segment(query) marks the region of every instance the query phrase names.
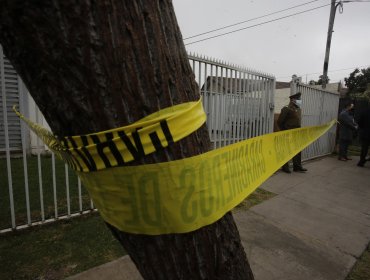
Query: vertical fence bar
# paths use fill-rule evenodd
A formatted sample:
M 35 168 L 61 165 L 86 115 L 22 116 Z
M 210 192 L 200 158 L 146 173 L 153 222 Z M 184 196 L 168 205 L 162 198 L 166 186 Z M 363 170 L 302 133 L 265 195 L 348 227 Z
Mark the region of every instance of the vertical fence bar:
M 263 129 L 262 134 L 264 134 L 268 133 L 268 126 L 269 102 L 269 94 L 268 81 L 265 77 L 264 79 L 264 85 L 263 89 L 264 97 L 263 95 L 264 105 L 264 114 Z
M 255 121 L 255 109 L 256 105 L 255 98 L 255 78 L 254 74 L 251 74 L 251 81 L 250 86 L 251 84 L 250 102 L 250 118 L 251 122 L 250 133 L 250 138 L 254 137 Z
M 235 131 L 235 121 L 236 109 L 235 111 L 236 95 L 234 89 L 234 78 L 235 70 L 231 69 L 230 70 L 230 78 L 228 78 L 229 81 L 229 85 L 228 90 L 230 94 L 229 116 L 230 122 L 230 130 L 229 144 L 230 144 L 234 143 Z
M 225 67 L 223 67 L 224 73 L 225 71 L 225 76 L 221 75 L 221 80 L 223 81 L 222 88 L 222 95 L 224 104 L 223 108 L 224 112 L 223 126 L 224 124 L 224 136 L 222 140 L 221 138 L 221 142 L 223 142 L 223 145 L 228 145 L 229 134 L 229 122 L 228 107 L 229 103 L 228 96 L 228 69 Z
M 40 149 L 41 145 L 41 141 L 37 136 L 36 140 L 37 146 L 37 161 L 38 169 L 39 189 L 40 203 L 41 217 L 41 221 L 44 222 L 45 220 L 44 204 L 43 193 L 43 185 L 42 174 L 41 155 Z M 39 123 L 41 118 L 40 113 L 38 108 L 36 106 L 36 122 L 38 122 Z
M 233 115 L 232 116 L 233 127 L 232 136 L 232 143 L 235 143 L 236 141 L 238 130 L 238 122 L 237 120 L 239 111 L 238 109 L 239 101 L 237 89 L 237 72 L 236 70 L 232 70 L 232 75 L 231 75 L 233 99 L 232 102 L 233 100 L 232 106 L 233 106 L 231 110 Z
M 214 101 L 213 102 L 213 109 L 211 119 L 212 117 L 213 127 L 213 145 L 214 149 L 217 148 L 218 134 L 220 133 L 219 128 L 219 119 L 217 118 L 217 114 L 214 113 L 218 111 L 219 107 L 218 108 L 219 103 L 218 98 L 219 98 L 218 75 L 218 67 L 216 64 L 214 78 L 212 79 L 212 90 L 213 92 L 212 97 Z
M 276 79 L 274 78 L 272 83 L 271 86 L 273 88 L 270 88 L 270 97 L 273 97 L 269 100 L 271 101 L 270 116 L 271 116 L 270 123 L 269 132 L 272 132 L 273 130 L 274 125 L 274 121 L 275 103 L 275 95 L 276 83 Z M 270 107 L 270 104 L 269 105 Z
M 246 131 L 248 124 L 247 114 L 247 110 L 248 110 L 246 106 L 247 104 L 246 100 L 247 94 L 247 88 L 246 73 L 247 72 L 243 71 L 243 79 L 241 91 L 242 97 L 242 131 L 241 138 L 243 139 L 247 139 L 247 136 Z
M 270 96 L 271 90 L 271 84 L 274 82 L 267 78 L 266 81 L 266 124 L 264 133 L 266 134 L 272 132 L 270 129 L 271 128 L 270 124 L 271 106 L 272 102 L 271 101 L 271 94 Z
M 215 131 L 214 124 L 214 117 L 213 119 L 214 111 L 214 101 L 213 82 L 213 69 L 214 69 L 213 65 L 210 65 L 210 72 L 209 81 L 210 83 L 209 88 L 210 86 L 209 95 L 209 113 L 207 116 L 207 118 L 209 133 L 211 141 L 213 141 L 213 145 L 215 145 L 213 140 L 214 138 Z
M 234 74 L 232 75 L 233 85 L 233 90 L 234 94 L 233 105 L 234 109 L 233 110 L 234 115 L 233 118 L 234 125 L 233 134 L 232 143 L 236 143 L 238 138 L 238 133 L 239 129 L 238 128 L 239 124 L 238 120 L 239 112 L 239 108 L 240 100 L 238 92 L 237 81 L 237 79 L 238 71 L 236 70 L 233 71 Z
M 230 103 L 229 84 L 229 68 L 225 68 L 226 75 L 225 78 L 225 84 L 224 88 L 225 94 L 225 114 L 227 122 L 226 133 L 227 135 L 225 140 L 225 145 L 229 145 L 230 143 L 230 132 L 231 128 L 230 113 Z
M 243 123 L 243 103 L 242 80 L 242 72 L 238 71 L 238 86 L 239 104 L 239 108 L 238 123 L 238 127 L 239 129 L 238 134 L 237 141 L 239 141 L 244 138 L 242 137 Z
M 66 191 L 67 207 L 67 216 L 70 217 L 71 213 L 70 199 L 70 195 L 69 190 L 70 190 L 69 183 L 69 175 L 68 168 L 67 164 L 63 165 L 65 166 L 65 175 Z
M 262 78 L 260 77 L 258 77 L 257 90 L 257 100 L 258 104 L 257 109 L 258 107 L 258 112 L 256 120 L 257 124 L 257 132 L 256 136 L 262 134 L 261 126 L 262 110 L 262 97 L 261 92 L 262 82 Z
M 208 119 L 209 111 L 209 98 L 207 78 L 207 63 L 204 63 L 204 82 L 203 97 L 204 103 L 203 105 L 206 109 L 207 117 Z M 201 88 L 201 84 L 199 87 Z
M 268 115 L 268 96 L 267 79 L 265 78 L 263 78 L 263 82 L 261 95 L 262 101 L 262 114 L 263 118 L 262 123 L 262 130 L 261 134 L 265 134 L 267 131 L 266 126 L 267 128 L 268 122 L 267 123 Z
M 79 211 L 82 212 L 83 210 L 82 204 L 82 200 L 81 185 L 81 181 L 79 177 L 78 178 L 78 187 L 79 203 Z
M 250 74 L 248 71 L 246 81 L 246 117 L 247 121 L 246 134 L 245 138 L 247 139 L 250 138 L 250 134 L 251 120 L 250 115 L 251 117 L 251 85 Z
M 201 61 L 198 61 L 198 76 L 197 74 L 198 78 L 198 84 L 200 88 L 202 84 L 201 83 Z
M 22 153 L 23 164 L 24 178 L 24 182 L 26 201 L 27 221 L 27 223 L 30 227 L 31 223 L 30 200 L 29 193 L 29 189 L 27 161 L 26 140 L 26 127 L 23 121 L 20 122 L 21 127 L 21 131 Z M 25 96 L 26 92 L 25 87 L 19 76 L 18 77 L 18 89 L 20 100 L 20 112 L 25 115 L 25 110 L 26 112 L 25 105 Z
M 224 69 L 222 66 L 220 70 L 221 71 L 220 80 L 220 88 L 219 92 L 220 104 L 220 108 L 219 112 L 222 114 L 219 114 L 220 128 L 219 141 L 219 145 L 222 146 L 222 140 L 226 137 L 225 134 L 225 124 L 226 120 L 225 109 L 225 95 L 223 86 L 224 80 L 223 75 Z
M 55 155 L 56 154 L 52 153 L 52 176 L 53 192 L 54 210 L 56 220 L 58 217 L 58 206 L 57 195 L 56 180 L 56 176 L 55 159 Z
M 45 221 L 44 203 L 43 194 L 43 186 L 42 173 L 41 160 L 41 156 L 39 152 L 38 151 L 37 156 L 38 170 L 39 186 L 40 204 L 41 216 L 41 220 L 44 221 Z
M 265 77 L 264 82 L 264 97 L 263 95 L 264 101 L 264 122 L 263 130 L 262 134 L 264 134 L 268 133 L 268 126 L 269 102 L 269 88 L 268 86 L 269 82 Z
M 255 136 L 255 128 L 256 116 L 255 112 L 256 106 L 256 98 L 255 94 L 256 90 L 256 81 L 255 76 L 253 73 L 251 76 L 251 114 L 252 121 L 250 122 L 252 123 L 251 127 L 251 131 L 250 136 L 251 138 Z
M 196 70 L 195 65 L 195 61 L 193 58 L 192 63 L 192 69 L 195 75 Z
M 220 97 L 221 97 L 220 91 L 219 78 L 219 72 L 221 71 L 219 66 L 216 66 L 216 71 L 215 82 L 216 86 L 215 93 L 215 112 L 219 112 L 218 114 L 214 114 L 213 118 L 214 118 L 216 123 L 215 126 L 216 132 L 215 139 L 215 143 L 214 147 L 216 148 L 219 147 L 219 141 L 221 132 L 222 134 L 221 123 L 221 113 L 222 115 L 221 106 L 221 101 Z
M 260 91 L 260 78 L 257 74 L 256 76 L 255 87 L 255 103 L 256 101 L 255 110 L 256 108 L 255 115 L 255 132 L 254 137 L 256 137 L 260 133 L 259 129 L 260 111 L 261 111 L 260 108 L 261 107 L 259 95 Z

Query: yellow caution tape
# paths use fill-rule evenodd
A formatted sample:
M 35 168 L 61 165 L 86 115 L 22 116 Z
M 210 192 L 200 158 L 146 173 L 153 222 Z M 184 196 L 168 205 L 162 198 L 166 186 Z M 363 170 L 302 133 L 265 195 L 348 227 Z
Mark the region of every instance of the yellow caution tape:
M 111 167 L 122 166 L 129 162 L 143 157 L 156 151 L 164 148 L 196 131 L 206 121 L 206 117 L 201 100 L 194 102 L 188 102 L 163 109 L 144 118 L 130 125 L 101 132 L 79 136 L 71 136 L 59 138 L 44 128 L 30 121 L 17 111 L 15 107 L 13 108 L 17 115 L 26 122 L 33 131 L 57 154 L 74 170 L 78 171 L 87 172 L 100 170 Z
M 241 202 L 279 168 L 296 154 L 314 141 L 327 131 L 336 122 L 335 120 L 320 126 L 306 127 L 269 134 L 250 139 L 196 156 L 169 162 L 136 166 L 122 166 L 104 169 L 94 172 L 77 172 L 84 185 L 88 190 L 94 202 L 105 221 L 121 230 L 126 232 L 151 235 L 189 232 L 213 223 Z

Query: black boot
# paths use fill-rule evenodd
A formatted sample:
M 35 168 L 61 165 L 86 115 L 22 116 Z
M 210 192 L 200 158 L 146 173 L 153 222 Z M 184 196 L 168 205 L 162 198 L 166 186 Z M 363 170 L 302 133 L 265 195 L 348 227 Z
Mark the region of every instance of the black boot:
M 360 160 L 357 164 L 357 166 L 362 167 L 364 167 L 364 165 L 366 161 L 367 160 L 364 161 Z
M 293 171 L 296 172 L 305 172 L 308 170 L 306 169 L 301 166 L 296 166 L 298 167 L 293 167 Z

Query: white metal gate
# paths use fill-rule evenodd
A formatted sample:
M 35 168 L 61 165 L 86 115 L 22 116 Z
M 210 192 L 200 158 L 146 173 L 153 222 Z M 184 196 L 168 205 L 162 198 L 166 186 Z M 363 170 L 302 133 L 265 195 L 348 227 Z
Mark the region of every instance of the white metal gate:
M 339 102 L 339 94 L 315 88 L 305 84 L 299 82 L 295 84 L 293 79 L 293 85 L 291 88 L 292 91 L 302 93 L 302 126 L 314 126 L 323 124 L 337 118 Z M 306 160 L 325 155 L 330 154 L 334 151 L 336 132 L 336 126 L 333 126 L 329 131 L 302 151 L 302 159 Z
M 207 116 L 207 124 L 209 131 L 210 138 L 213 144 L 214 148 L 231 144 L 245 139 L 272 132 L 273 132 L 275 80 L 273 76 L 234 65 L 230 65 L 206 58 L 189 54 L 189 57 L 191 65 L 203 97 L 203 103 Z

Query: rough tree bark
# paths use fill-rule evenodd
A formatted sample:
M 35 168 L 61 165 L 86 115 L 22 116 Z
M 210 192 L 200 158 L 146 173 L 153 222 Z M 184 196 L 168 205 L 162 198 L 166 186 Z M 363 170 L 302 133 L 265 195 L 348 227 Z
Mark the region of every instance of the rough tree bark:
M 140 0 L 136 1 L 114 0 L 108 1 L 74 0 L 0 0 L 0 41 L 6 54 L 22 78 L 55 134 L 62 136 L 90 133 L 126 125 L 162 108 L 181 103 L 199 99 L 198 88 L 191 71 L 171 0 Z M 129 254 L 144 278 L 149 279 L 254 279 L 247 260 L 231 212 L 215 223 L 190 233 L 151 236 L 121 232 L 112 226 L 107 225 Z M 205 125 L 195 133 L 166 149 L 132 164 L 140 164 L 174 160 L 206 152 L 210 146 L 207 130 Z

